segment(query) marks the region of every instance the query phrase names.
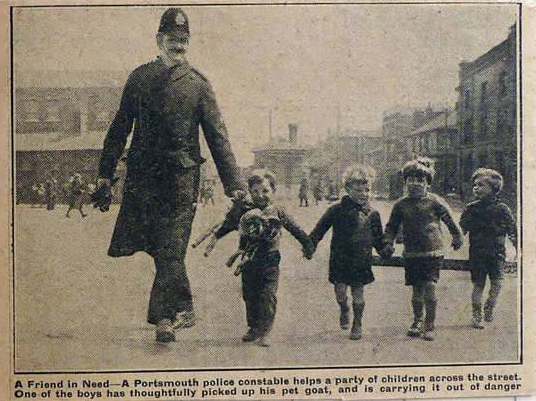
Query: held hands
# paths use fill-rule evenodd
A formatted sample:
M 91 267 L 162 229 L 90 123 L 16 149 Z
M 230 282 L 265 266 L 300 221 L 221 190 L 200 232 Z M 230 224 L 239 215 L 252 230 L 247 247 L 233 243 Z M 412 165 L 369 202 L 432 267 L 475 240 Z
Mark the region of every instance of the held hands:
M 204 256 L 207 257 L 210 255 L 210 254 L 214 249 L 218 240 L 215 235 L 216 234 L 212 234 L 209 238 L 207 245 L 205 249 Z
M 383 259 L 387 259 L 391 258 L 394 253 L 395 250 L 393 244 L 386 244 L 383 249 L 379 252 L 380 257 Z
M 461 248 L 463 244 L 463 238 L 461 237 L 454 237 L 452 240 L 452 241 L 451 245 L 454 250 L 457 250 Z
M 311 260 L 313 256 L 316 249 L 315 248 L 313 245 L 308 245 L 310 246 L 306 246 L 302 247 L 302 251 L 303 255 L 306 259 Z

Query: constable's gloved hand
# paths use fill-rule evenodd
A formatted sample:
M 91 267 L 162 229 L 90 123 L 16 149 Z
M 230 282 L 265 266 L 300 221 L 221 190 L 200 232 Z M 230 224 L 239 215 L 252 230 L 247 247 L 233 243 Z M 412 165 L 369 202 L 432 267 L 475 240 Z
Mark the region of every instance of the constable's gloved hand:
M 379 253 L 380 257 L 383 259 L 387 259 L 391 258 L 394 253 L 395 250 L 393 245 L 392 244 L 388 244 L 384 246 L 384 247 Z
M 452 239 L 452 243 L 451 245 L 454 250 L 457 250 L 461 248 L 463 244 L 463 238 L 461 237 L 455 237 Z
M 108 211 L 110 206 L 112 202 L 112 193 L 111 189 L 113 184 L 112 185 L 112 180 L 105 178 L 98 178 L 97 180 L 95 192 L 90 195 L 91 201 L 94 208 L 98 208 L 102 212 Z

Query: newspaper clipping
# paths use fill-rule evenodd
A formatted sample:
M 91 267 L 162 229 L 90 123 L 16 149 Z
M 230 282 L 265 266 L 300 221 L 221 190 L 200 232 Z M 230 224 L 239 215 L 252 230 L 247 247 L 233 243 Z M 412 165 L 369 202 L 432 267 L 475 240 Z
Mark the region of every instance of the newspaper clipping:
M 0 3 L 2 46 L 1 151 L 0 400 L 350 400 L 522 396 L 536 393 L 535 295 L 533 228 L 534 72 L 536 10 L 531 2 L 267 2 L 198 1 L 185 3 L 24 0 Z

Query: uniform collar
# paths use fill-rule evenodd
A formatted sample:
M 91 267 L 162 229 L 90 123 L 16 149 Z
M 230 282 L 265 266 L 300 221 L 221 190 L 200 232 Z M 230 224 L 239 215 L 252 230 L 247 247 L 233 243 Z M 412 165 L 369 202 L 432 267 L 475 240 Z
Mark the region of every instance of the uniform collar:
M 162 56 L 158 56 L 157 61 L 159 63 L 166 68 L 168 68 L 170 72 L 170 80 L 177 80 L 181 78 L 189 72 L 191 71 L 191 67 L 187 60 L 184 63 L 172 65 L 169 65 Z

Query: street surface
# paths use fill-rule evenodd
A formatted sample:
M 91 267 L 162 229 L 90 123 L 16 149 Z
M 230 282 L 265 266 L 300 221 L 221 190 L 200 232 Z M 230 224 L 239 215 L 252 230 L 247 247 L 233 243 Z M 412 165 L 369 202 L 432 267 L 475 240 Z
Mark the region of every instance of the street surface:
M 404 287 L 403 268 L 375 267 L 376 282 L 366 287 L 365 296 L 364 337 L 359 341 L 352 341 L 338 326 L 338 306 L 327 278 L 330 232 L 324 239 L 311 262 L 303 258 L 298 243 L 286 232 L 281 244 L 283 257 L 278 295 L 278 310 L 270 349 L 242 343 L 240 338 L 246 331 L 244 306 L 241 297 L 240 280 L 223 264 L 236 247 L 237 234 L 233 233 L 222 240 L 209 258 L 203 257 L 203 247 L 189 250 L 187 263 L 198 321 L 195 327 L 177 332 L 177 343 L 162 345 L 155 343 L 153 327 L 145 323 L 147 303 L 154 274 L 154 267 L 150 256 L 140 253 L 128 258 L 109 258 L 106 253 L 118 209 L 116 205 L 106 214 L 86 207 L 89 217 L 82 219 L 76 210 L 69 219 L 64 217 L 66 206 L 60 205 L 54 212 L 19 204 L 16 209 L 16 265 L 15 269 L 16 351 L 16 370 L 21 371 L 90 371 L 97 370 L 186 369 L 232 367 L 256 368 L 269 367 L 355 366 L 508 362 L 518 360 L 518 277 L 507 274 L 499 301 L 495 321 L 480 331 L 469 327 L 471 284 L 468 272 L 443 271 L 438 287 L 439 299 L 436 342 L 407 338 L 405 333 L 411 321 L 410 287 Z M 310 231 L 328 204 L 299 208 L 297 197 L 281 201 L 306 231 Z M 223 217 L 227 204 L 217 199 L 216 206 L 199 207 L 193 230 L 193 239 Z M 392 203 L 373 200 L 385 226 Z M 450 257 L 467 258 L 467 244 L 461 251 L 448 253 Z

